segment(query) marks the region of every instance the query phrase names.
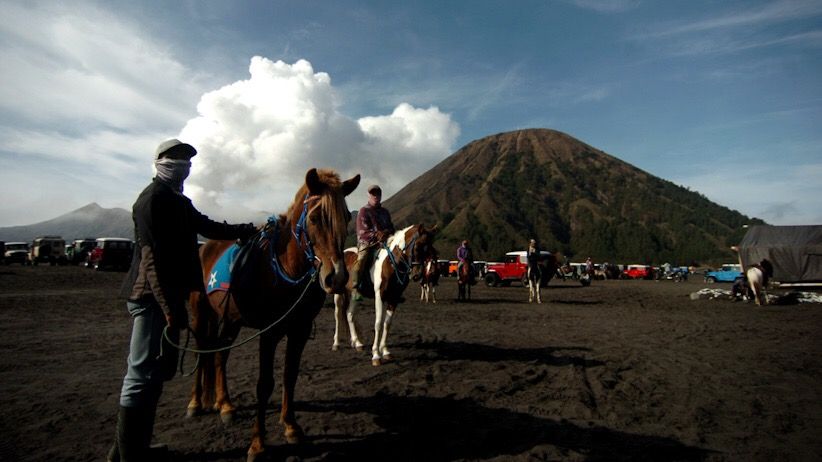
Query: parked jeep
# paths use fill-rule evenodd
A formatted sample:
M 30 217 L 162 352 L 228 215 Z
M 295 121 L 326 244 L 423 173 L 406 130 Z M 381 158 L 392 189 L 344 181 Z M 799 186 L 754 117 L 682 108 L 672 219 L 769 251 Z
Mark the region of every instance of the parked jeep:
M 34 265 L 41 263 L 48 263 L 53 266 L 57 264 L 64 265 L 68 263 L 65 253 L 65 240 L 59 236 L 43 236 L 34 239 L 29 254 L 29 262 Z
M 5 264 L 17 263 L 25 266 L 28 262 L 29 245 L 25 242 L 5 242 L 5 250 L 3 254 L 3 259 Z
M 487 286 L 492 287 L 500 285 L 508 286 L 512 282 L 520 282 L 524 286 L 528 286 L 527 275 L 527 262 L 526 251 L 514 251 L 506 253 L 504 260 L 500 263 L 494 262 L 487 263 L 484 279 Z M 553 255 L 547 251 L 540 251 L 540 264 L 543 265 L 546 259 Z M 543 278 L 543 284 L 547 284 L 548 277 Z M 554 267 L 549 271 L 555 271 Z M 548 271 L 544 268 L 543 271 Z
M 742 267 L 738 264 L 723 264 L 719 270 L 708 271 L 705 276 L 704 282 L 708 283 L 725 282 L 734 282 L 735 279 L 742 276 Z
M 93 238 L 86 238 L 82 239 L 75 239 L 71 244 L 67 245 L 67 257 L 70 263 L 75 265 L 87 262 L 88 254 L 96 247 L 97 241 Z
M 110 237 L 106 238 L 98 238 L 96 241 L 96 246 L 88 255 L 86 266 L 95 270 L 112 269 L 126 271 L 130 267 L 133 254 L 133 242 L 129 239 L 123 238 Z
M 623 272 L 624 276 L 629 279 L 652 279 L 654 272 L 651 266 L 645 265 L 635 265 L 629 265 Z

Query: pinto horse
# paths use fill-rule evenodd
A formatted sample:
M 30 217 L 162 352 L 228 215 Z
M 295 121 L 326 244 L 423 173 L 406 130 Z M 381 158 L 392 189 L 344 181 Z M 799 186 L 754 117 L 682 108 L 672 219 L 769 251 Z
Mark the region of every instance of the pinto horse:
M 475 284 L 476 280 L 473 275 L 473 262 L 465 262 L 460 268 L 457 281 L 458 287 L 458 301 L 466 301 L 471 299 L 471 286 Z
M 369 272 L 373 286 L 373 294 L 368 287 L 363 287 L 358 291 L 364 296 L 369 297 L 373 296 L 375 303 L 375 331 L 372 349 L 372 365 L 378 366 L 393 359 L 387 345 L 387 340 L 395 310 L 402 299 L 402 294 L 411 279 L 419 279 L 420 263 L 434 253 L 433 240 L 438 227 L 428 229 L 422 224 L 407 227 L 394 233 L 378 251 Z M 357 303 L 352 297 L 352 288 L 350 280 L 344 291 L 334 295 L 336 323 L 332 350 L 339 350 L 342 325 L 348 324 L 350 336 L 350 345 L 358 351 L 362 351 L 363 345 L 359 338 L 355 315 Z M 345 250 L 345 261 L 349 271 L 357 258 L 357 249 L 351 248 Z
M 420 276 L 419 281 L 421 289 L 420 301 L 436 303 L 436 288 L 439 282 L 440 274 L 437 262 L 438 257 L 435 250 L 431 255 L 422 262 L 422 266 L 420 270 Z
M 283 337 L 287 337 L 283 376 L 283 394 L 280 420 L 284 426 L 285 439 L 290 443 L 300 442 L 304 434 L 295 417 L 293 403 L 302 352 L 310 335 L 314 319 L 323 305 L 326 294 L 342 291 L 349 277 L 342 254 L 350 215 L 344 198 L 359 185 L 359 175 L 343 182 L 334 171 L 310 169 L 286 214 L 273 219 L 250 241 L 246 256 L 244 278 L 236 278 L 240 257 L 235 262 L 229 290 L 193 294 L 190 301 L 193 313 L 192 325 L 199 349 L 212 349 L 233 343 L 242 326 L 259 329 L 259 369 L 256 412 L 248 460 L 253 461 L 263 452 L 266 432 L 265 415 L 274 386 L 274 364 L 275 348 Z M 218 411 L 224 423 L 230 422 L 234 411 L 227 388 L 226 367 L 229 354 L 228 350 L 201 354 L 187 414 L 192 416 L 210 407 Z M 218 259 L 234 245 L 233 241 L 212 241 L 202 247 L 201 256 L 205 285 L 214 284 Z
M 766 305 L 768 303 L 767 296 L 764 290 L 768 283 L 769 278 L 773 276 L 773 266 L 767 259 L 763 259 L 759 264 L 752 265 L 746 272 L 746 277 L 750 288 L 754 295 L 754 298 L 758 306 Z
M 560 269 L 559 259 L 557 254 L 552 254 L 548 252 L 541 252 L 537 266 L 535 271 L 527 270 L 526 277 L 529 290 L 529 303 L 533 303 L 534 300 L 541 304 L 541 288 L 548 285 L 553 276 L 557 274 Z

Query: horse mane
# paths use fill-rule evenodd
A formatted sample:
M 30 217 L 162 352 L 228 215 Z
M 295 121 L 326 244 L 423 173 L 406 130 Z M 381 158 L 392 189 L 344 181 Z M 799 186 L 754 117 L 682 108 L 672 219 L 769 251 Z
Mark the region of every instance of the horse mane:
M 345 200 L 335 200 L 334 195 L 342 188 L 343 184 L 337 172 L 330 169 L 316 169 L 319 179 L 325 186 L 320 193 L 316 202 L 309 205 L 311 211 L 318 207 L 323 211 L 321 218 L 327 222 L 322 224 L 330 227 L 341 242 L 337 243 L 339 247 L 343 247 L 343 242 L 347 234 L 349 212 Z M 310 194 L 307 185 L 303 184 L 295 195 L 294 200 L 286 214 L 279 216 L 278 224 L 283 225 L 288 218 L 301 213 L 306 195 Z

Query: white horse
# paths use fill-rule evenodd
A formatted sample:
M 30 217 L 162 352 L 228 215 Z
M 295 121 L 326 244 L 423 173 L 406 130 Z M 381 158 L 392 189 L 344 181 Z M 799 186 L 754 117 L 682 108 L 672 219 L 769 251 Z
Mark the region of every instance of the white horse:
M 767 294 L 765 292 L 765 287 L 767 286 L 769 278 L 772 277 L 773 272 L 773 268 L 771 264 L 767 259 L 763 259 L 759 264 L 753 265 L 746 271 L 746 277 L 750 288 L 753 293 L 757 305 L 760 306 L 768 304 Z
M 374 298 L 375 309 L 374 340 L 372 348 L 372 365 L 377 366 L 393 359 L 387 345 L 387 340 L 395 310 L 402 299 L 402 294 L 411 279 L 418 279 L 420 266 L 414 264 L 425 260 L 433 250 L 432 240 L 437 230 L 436 226 L 427 230 L 423 224 L 407 227 L 394 233 L 387 241 L 384 247 L 379 249 L 369 270 L 370 278 L 374 285 L 367 287 L 361 287 L 360 293 L 364 296 Z M 358 302 L 352 299 L 351 279 L 342 294 L 334 294 L 335 312 L 335 330 L 332 350 L 337 351 L 340 346 L 341 327 L 347 323 L 350 335 L 350 345 L 358 351 L 362 351 L 363 345 L 358 336 L 358 329 L 355 317 Z M 346 266 L 350 272 L 358 253 L 355 248 L 346 249 Z

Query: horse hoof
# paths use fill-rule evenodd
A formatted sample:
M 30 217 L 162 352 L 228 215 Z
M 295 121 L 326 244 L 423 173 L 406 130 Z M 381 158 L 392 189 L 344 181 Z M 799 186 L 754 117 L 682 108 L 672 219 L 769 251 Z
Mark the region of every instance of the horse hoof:
M 196 407 L 190 407 L 188 408 L 187 408 L 185 417 L 188 419 L 195 417 L 201 414 L 201 412 L 200 408 Z
M 372 366 L 373 366 L 377 367 L 381 365 L 381 360 L 379 359 L 372 359 Z
M 220 419 L 223 425 L 226 426 L 230 426 L 233 422 L 233 413 L 231 412 L 221 412 L 220 415 Z
M 393 361 L 393 357 L 390 355 L 384 355 L 382 358 L 382 362 L 385 363 L 391 362 Z
M 286 430 L 284 434 L 285 439 L 288 444 L 299 444 L 304 440 L 304 435 L 301 429 L 295 429 L 293 430 Z
M 357 352 L 362 352 L 364 351 L 364 347 L 363 345 L 359 345 L 354 347 Z
M 339 346 L 335 344 L 336 345 L 332 345 L 331 350 L 332 351 L 337 351 L 339 350 Z

